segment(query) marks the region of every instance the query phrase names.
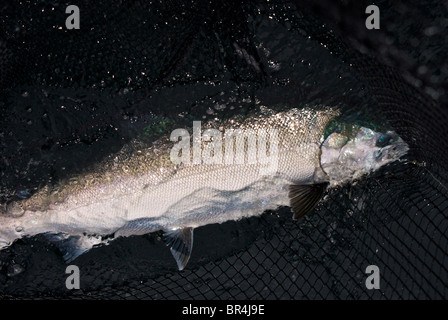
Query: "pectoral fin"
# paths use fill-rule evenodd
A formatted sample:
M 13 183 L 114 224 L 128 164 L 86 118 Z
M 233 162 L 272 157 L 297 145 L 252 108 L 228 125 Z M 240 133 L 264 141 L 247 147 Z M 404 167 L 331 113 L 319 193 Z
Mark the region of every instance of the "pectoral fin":
M 319 183 L 321 184 L 299 185 L 290 185 L 289 189 L 289 193 L 290 205 L 294 214 L 292 219 L 296 220 L 301 218 L 311 211 L 322 197 L 325 190 L 329 183 Z
M 175 229 L 165 230 L 166 245 L 170 247 L 170 250 L 177 263 L 178 267 L 180 271 L 184 269 L 188 262 L 192 251 L 193 243 L 193 228 L 184 228 L 180 229 Z

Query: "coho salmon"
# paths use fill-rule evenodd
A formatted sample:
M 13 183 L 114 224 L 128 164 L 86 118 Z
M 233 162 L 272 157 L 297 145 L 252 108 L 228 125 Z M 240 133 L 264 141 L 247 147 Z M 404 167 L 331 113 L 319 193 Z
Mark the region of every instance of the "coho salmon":
M 405 155 L 409 146 L 392 130 L 377 131 L 365 124 L 341 121 L 341 110 L 332 107 L 298 108 L 278 112 L 262 106 L 258 111 L 245 118 L 219 122 L 193 123 L 191 128 L 179 128 L 148 146 L 126 154 L 111 155 L 104 161 L 85 172 L 61 181 L 56 185 L 45 185 L 26 199 L 17 199 L 3 205 L 0 215 L 0 248 L 6 248 L 18 238 L 44 234 L 62 249 L 65 260 L 71 261 L 94 246 L 119 238 L 162 230 L 180 271 L 186 267 L 192 251 L 194 229 L 204 225 L 223 222 L 261 214 L 267 210 L 274 210 L 281 206 L 290 206 L 295 220 L 309 213 L 322 198 L 327 188 L 352 182 Z

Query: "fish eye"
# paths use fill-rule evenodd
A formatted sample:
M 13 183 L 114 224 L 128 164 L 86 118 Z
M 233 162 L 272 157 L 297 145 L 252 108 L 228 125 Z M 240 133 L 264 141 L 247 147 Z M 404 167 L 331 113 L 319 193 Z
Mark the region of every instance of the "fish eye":
M 382 148 L 386 146 L 391 144 L 393 140 L 393 137 L 391 135 L 387 134 L 382 134 L 378 139 L 376 143 L 376 146 Z

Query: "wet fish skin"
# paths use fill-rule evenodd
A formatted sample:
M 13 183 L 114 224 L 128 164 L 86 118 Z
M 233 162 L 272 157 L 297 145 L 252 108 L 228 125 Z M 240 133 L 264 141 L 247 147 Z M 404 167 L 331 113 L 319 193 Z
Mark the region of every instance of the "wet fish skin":
M 184 268 L 188 261 L 193 246 L 193 230 L 199 226 L 227 221 L 260 214 L 264 211 L 291 204 L 296 218 L 302 216 L 314 207 L 328 184 L 332 186 L 349 182 L 406 154 L 407 145 L 392 132 L 388 133 L 393 137 L 391 145 L 377 147 L 378 140 L 384 135 L 362 127 L 356 128 L 357 134 L 347 137 L 335 132 L 325 139 L 324 134 L 328 123 L 339 115 L 339 110 L 329 107 L 314 109 L 294 109 L 284 112 L 275 112 L 266 108 L 242 121 L 229 121 L 219 124 L 226 129 L 279 130 L 278 166 L 275 174 L 261 175 L 262 164 L 174 164 L 169 157 L 173 144 L 167 137 L 158 140 L 151 147 L 138 150 L 131 154 L 123 153 L 111 157 L 88 172 L 62 182 L 56 188 L 44 187 L 28 199 L 7 204 L 6 214 L 0 215 L 0 247 L 6 247 L 18 238 L 43 233 L 49 234 L 54 242 L 68 245 L 66 259 L 70 260 L 93 246 L 104 242 L 101 235 L 113 235 L 107 241 L 117 237 L 135 235 L 164 230 L 167 236 L 167 241 L 180 269 Z M 213 128 L 217 123 L 204 124 L 204 129 Z M 201 147 L 203 151 L 207 143 L 202 143 Z M 65 241 L 71 237 L 75 241 Z

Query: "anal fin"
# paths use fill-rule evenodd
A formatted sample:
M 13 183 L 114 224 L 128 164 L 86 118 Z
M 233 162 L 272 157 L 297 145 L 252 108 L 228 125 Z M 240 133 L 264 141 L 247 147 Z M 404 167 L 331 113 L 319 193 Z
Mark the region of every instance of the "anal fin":
M 92 236 L 80 235 L 70 236 L 65 234 L 57 233 L 59 234 L 48 233 L 45 234 L 46 238 L 58 248 L 62 255 L 65 262 L 69 263 L 75 259 L 79 256 L 88 251 L 95 245 L 103 243 L 101 238 L 96 237 Z
M 321 184 L 299 185 L 293 185 L 295 184 L 289 186 L 289 193 L 290 205 L 294 214 L 292 219 L 296 220 L 301 218 L 311 211 L 322 197 L 325 190 L 329 183 L 319 183 Z
M 193 228 L 189 227 L 188 228 L 164 230 L 165 233 L 166 245 L 170 247 L 170 250 L 177 263 L 178 268 L 180 271 L 184 269 L 188 262 L 192 251 L 193 243 Z

